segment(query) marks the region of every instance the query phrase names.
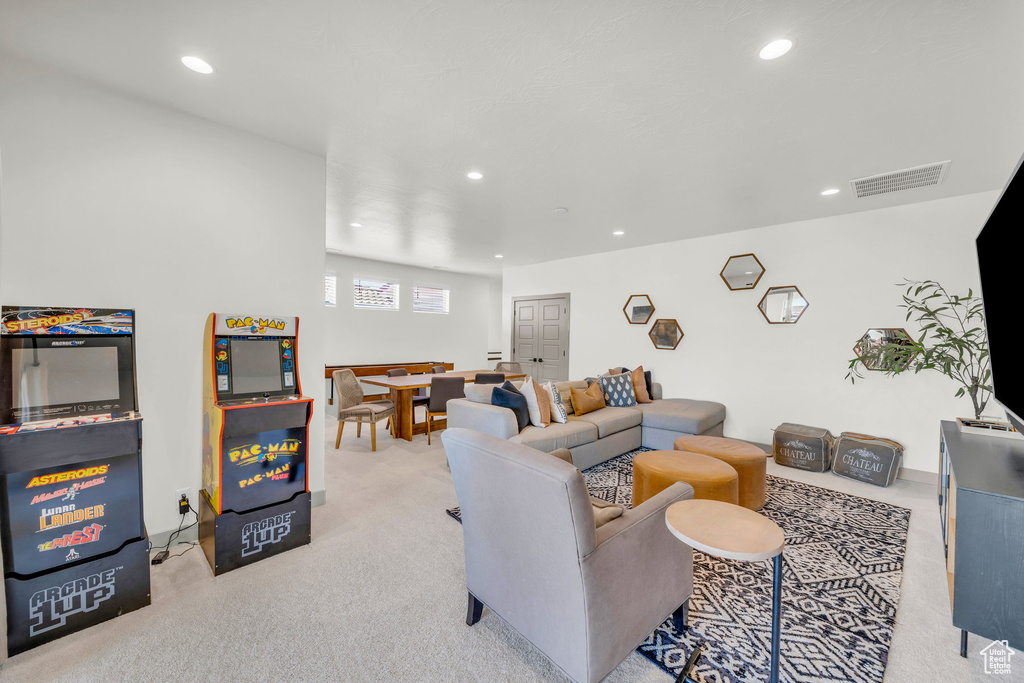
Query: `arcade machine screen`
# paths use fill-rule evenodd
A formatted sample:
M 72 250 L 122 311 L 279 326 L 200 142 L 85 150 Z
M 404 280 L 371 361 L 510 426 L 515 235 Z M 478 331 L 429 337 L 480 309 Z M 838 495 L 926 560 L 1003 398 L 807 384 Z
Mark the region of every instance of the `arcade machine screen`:
M 71 348 L 12 348 L 11 376 L 18 379 L 12 383 L 13 405 L 23 410 L 56 404 L 99 404 L 116 402 L 119 397 L 119 382 L 117 348 L 112 347 L 79 347 Z
M 280 392 L 283 388 L 281 356 L 277 339 L 232 339 L 230 343 L 231 365 L 231 377 L 234 394 L 259 394 Z

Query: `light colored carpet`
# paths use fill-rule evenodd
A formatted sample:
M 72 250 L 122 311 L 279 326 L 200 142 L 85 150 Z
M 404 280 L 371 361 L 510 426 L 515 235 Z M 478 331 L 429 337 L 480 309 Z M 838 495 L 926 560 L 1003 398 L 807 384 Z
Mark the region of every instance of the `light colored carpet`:
M 65 681 L 567 681 L 536 649 L 488 611 L 472 629 L 465 625 L 465 591 L 461 526 L 443 512 L 457 503 L 439 439 L 429 449 L 423 436 L 410 443 L 380 437 L 376 454 L 369 451 L 368 433 L 360 440 L 347 430 L 340 451 L 333 450 L 336 421 L 327 419 L 327 504 L 313 509 L 311 545 L 214 578 L 199 548 L 152 568 L 153 605 L 13 657 L 0 671 L 0 681 L 36 682 Z M 961 681 L 992 683 L 996 678 L 983 673 L 979 652 L 988 642 L 972 635 L 969 660 L 959 658 L 959 633 L 951 625 L 934 488 L 901 480 L 886 490 L 837 477 L 777 467 L 769 460 L 769 473 L 912 508 L 905 568 L 886 682 Z M 634 652 L 606 680 L 611 683 L 640 682 L 670 683 L 671 677 Z M 999 681 L 1024 682 L 1024 662 L 1013 661 L 1014 675 L 997 677 Z

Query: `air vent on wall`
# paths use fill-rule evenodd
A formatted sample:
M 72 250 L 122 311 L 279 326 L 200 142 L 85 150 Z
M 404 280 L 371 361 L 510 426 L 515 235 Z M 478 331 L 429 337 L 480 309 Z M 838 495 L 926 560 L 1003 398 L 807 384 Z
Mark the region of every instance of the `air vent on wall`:
M 856 197 L 860 198 L 938 184 L 942 181 L 951 161 L 945 161 L 852 180 L 850 181 Z

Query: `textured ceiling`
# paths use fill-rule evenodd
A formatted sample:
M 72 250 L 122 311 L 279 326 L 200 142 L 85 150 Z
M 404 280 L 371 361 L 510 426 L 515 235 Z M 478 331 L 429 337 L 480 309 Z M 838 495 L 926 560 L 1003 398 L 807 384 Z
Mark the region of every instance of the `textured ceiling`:
M 1024 4 L 1018 0 L 772 0 L 584 2 L 469 0 L 181 0 L 157 3 L 146 0 L 0 0 L 0 44 L 4 50 L 187 112 L 321 155 L 327 159 L 327 247 L 358 256 L 480 273 L 514 265 L 1001 188 L 1024 149 L 1024 60 L 1018 43 L 1024 31 Z M 946 180 L 941 186 L 858 200 L 850 196 L 849 179 L 952 158 Z M 759 47 L 781 35 L 796 42 L 791 53 L 773 62 L 757 59 Z M 204 56 L 218 71 L 206 78 L 185 70 L 178 61 L 183 53 Z M 843 191 L 826 199 L 818 193 L 831 185 Z M 469 169 L 485 173 L 482 181 L 466 180 Z

